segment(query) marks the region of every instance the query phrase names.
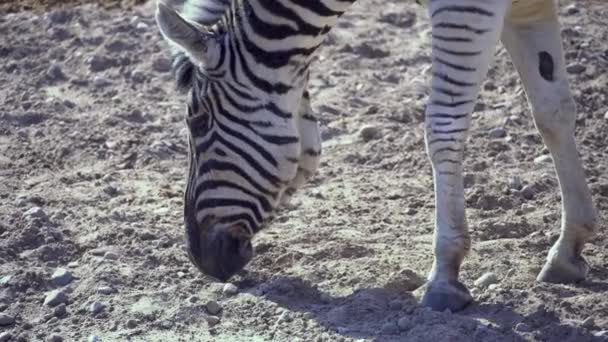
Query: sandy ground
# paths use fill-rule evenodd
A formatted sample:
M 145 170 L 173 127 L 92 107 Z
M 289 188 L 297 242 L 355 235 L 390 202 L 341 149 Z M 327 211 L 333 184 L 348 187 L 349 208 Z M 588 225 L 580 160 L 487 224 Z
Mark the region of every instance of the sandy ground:
M 575 286 L 541 284 L 534 280 L 560 227 L 559 195 L 555 174 L 530 117 L 523 90 L 504 49 L 500 48 L 480 97 L 466 153 L 466 198 L 474 245 L 462 271 L 462 280 L 472 289 L 477 302 L 458 314 L 430 312 L 418 305 L 415 290 L 430 267 L 433 205 L 431 169 L 423 148 L 423 109 L 429 73 L 429 25 L 425 10 L 404 1 L 360 0 L 332 31 L 316 62 L 310 90 L 323 125 L 324 157 L 318 176 L 295 197 L 295 207 L 281 211 L 274 225 L 256 238 L 256 259 L 227 286 L 203 277 L 190 263 L 183 248 L 182 195 L 186 172 L 186 138 L 182 119 L 184 99 L 174 91 L 166 48 L 152 19 L 152 4 L 106 2 L 103 7 L 84 1 L 59 9 L 48 0 L 43 7 L 27 6 L 27 2 L 0 3 L 0 341 L 556 341 L 608 341 L 608 240 L 603 230 L 584 252 L 593 267 L 588 280 Z M 608 97 L 608 8 L 600 1 L 587 1 L 562 7 L 566 56 L 579 112 L 576 133 L 595 200 L 604 223 L 608 205 Z M 474 281 L 490 271 L 497 277 L 491 286 L 474 286 Z M 518 191 L 517 178 L 527 190 Z M 366 140 L 359 131 L 366 126 Z

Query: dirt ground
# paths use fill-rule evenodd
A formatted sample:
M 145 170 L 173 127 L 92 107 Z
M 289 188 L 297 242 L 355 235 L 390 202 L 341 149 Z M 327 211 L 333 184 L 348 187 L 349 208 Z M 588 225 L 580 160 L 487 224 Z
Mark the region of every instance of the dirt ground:
M 534 281 L 551 243 L 557 238 L 560 224 L 559 195 L 555 173 L 531 120 L 522 87 L 504 49 L 500 47 L 480 97 L 466 153 L 466 198 L 474 248 L 463 266 L 462 279 L 473 291 L 476 302 L 459 314 L 430 312 L 417 304 L 416 289 L 430 268 L 433 202 L 431 169 L 423 147 L 423 110 L 429 72 L 429 23 L 424 9 L 406 1 L 360 0 L 332 31 L 319 55 L 311 85 L 314 106 L 323 124 L 324 156 L 318 175 L 297 196 L 293 208 L 282 210 L 273 226 L 257 236 L 255 260 L 227 286 L 206 279 L 189 263 L 183 246 L 182 199 L 187 163 L 183 97 L 175 93 L 166 46 L 154 25 L 152 3 L 107 1 L 101 6 L 90 1 L 0 2 L 0 341 L 608 341 L 608 241 L 604 229 L 584 252 L 592 267 L 588 280 L 578 285 L 547 285 Z M 576 135 L 594 197 L 603 223 L 608 209 L 608 6 L 599 1 L 563 2 L 563 34 L 572 85 L 579 110 Z M 474 281 L 489 271 L 497 275 L 493 285 L 475 287 Z

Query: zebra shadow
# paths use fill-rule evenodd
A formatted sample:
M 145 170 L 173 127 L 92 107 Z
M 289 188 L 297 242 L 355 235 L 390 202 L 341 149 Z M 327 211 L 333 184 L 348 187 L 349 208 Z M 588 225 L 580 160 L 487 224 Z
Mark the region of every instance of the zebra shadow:
M 587 329 L 561 321 L 558 316 L 541 305 L 525 314 L 517 312 L 510 305 L 474 303 L 461 312 L 454 314 L 447 312 L 435 312 L 420 306 L 412 293 L 386 288 L 360 288 L 345 296 L 328 294 L 306 280 L 295 277 L 280 277 L 269 279 L 262 279 L 259 274 L 249 274 L 236 283 L 243 291 L 276 304 L 286 312 L 279 320 L 283 324 L 293 324 L 292 331 L 315 331 L 314 326 L 318 325 L 322 331 L 355 339 L 363 338 L 378 341 L 520 341 L 532 340 L 558 341 L 606 341 L 606 337 L 596 337 Z M 596 289 L 603 288 L 608 284 L 594 284 Z M 272 339 L 280 340 L 287 337 L 276 336 Z

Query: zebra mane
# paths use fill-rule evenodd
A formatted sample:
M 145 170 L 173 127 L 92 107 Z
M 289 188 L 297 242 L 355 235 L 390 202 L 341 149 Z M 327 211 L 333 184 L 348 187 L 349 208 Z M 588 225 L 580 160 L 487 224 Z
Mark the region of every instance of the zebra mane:
M 186 0 L 180 12 L 181 16 L 190 21 L 205 26 L 210 27 L 219 23 L 230 7 L 232 0 Z M 197 66 L 183 50 L 173 45 L 173 62 L 172 67 L 178 90 L 185 93 L 191 89 L 196 78 L 204 76 Z

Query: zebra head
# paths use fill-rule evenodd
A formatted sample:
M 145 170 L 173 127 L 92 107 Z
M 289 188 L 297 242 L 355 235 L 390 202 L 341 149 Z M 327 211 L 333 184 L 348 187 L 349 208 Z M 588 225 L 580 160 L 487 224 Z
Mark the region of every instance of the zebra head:
M 301 73 L 302 66 L 291 58 L 273 59 L 276 68 L 257 62 L 252 53 L 258 53 L 245 26 L 238 22 L 244 16 L 244 12 L 221 15 L 221 21 L 215 25 L 203 24 L 159 1 L 155 18 L 162 34 L 177 50 L 173 65 L 179 88 L 188 89 L 188 111 L 186 121 L 189 133 L 189 175 L 186 189 L 184 210 L 187 246 L 191 260 L 204 273 L 224 281 L 243 268 L 253 258 L 252 237 L 269 221 L 278 205 L 296 189 L 294 182 L 300 184 L 301 161 L 306 158 L 300 133 L 303 126 L 298 120 L 304 101 L 309 106 L 304 92 L 307 76 Z M 207 8 L 227 4 L 228 0 L 203 0 L 196 3 Z M 238 5 L 230 11 L 248 11 Z M 319 149 L 308 149 L 311 154 L 319 153 Z M 319 133 L 314 119 L 314 133 Z M 213 12 L 223 13 L 227 10 L 217 9 Z M 286 75 L 297 75 L 286 80 Z M 286 63 L 279 67 L 281 60 Z M 185 6 L 193 6 L 192 1 Z

